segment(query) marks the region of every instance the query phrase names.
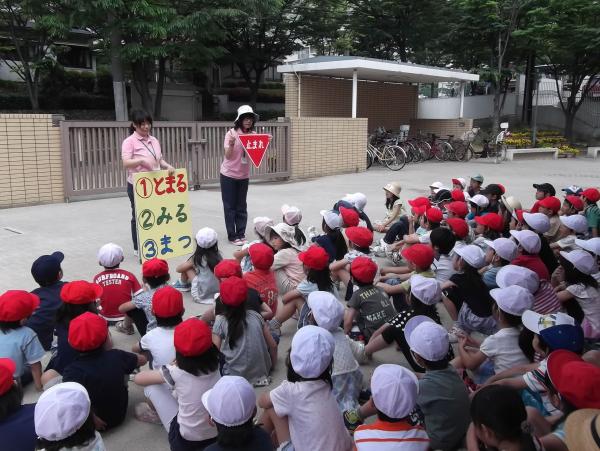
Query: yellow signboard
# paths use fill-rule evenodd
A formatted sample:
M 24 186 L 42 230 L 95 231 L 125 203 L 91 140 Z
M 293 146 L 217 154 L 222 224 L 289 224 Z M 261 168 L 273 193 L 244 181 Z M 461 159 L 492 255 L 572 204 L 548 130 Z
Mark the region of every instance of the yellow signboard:
M 187 171 L 183 169 L 177 169 L 174 175 L 170 176 L 166 170 L 138 173 L 134 175 L 134 195 L 140 256 L 144 261 L 154 258 L 168 259 L 188 254 L 194 250 L 192 234 L 192 228 L 189 204 Z

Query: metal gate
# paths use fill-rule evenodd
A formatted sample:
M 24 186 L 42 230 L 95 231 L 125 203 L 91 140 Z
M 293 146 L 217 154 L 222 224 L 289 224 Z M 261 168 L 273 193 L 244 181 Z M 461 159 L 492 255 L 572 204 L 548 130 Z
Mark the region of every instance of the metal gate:
M 79 197 L 122 192 L 126 189 L 126 172 L 122 165 L 121 154 L 121 143 L 129 134 L 129 122 L 101 122 L 61 121 L 61 138 L 63 157 L 65 196 L 68 201 Z M 155 122 L 151 133 L 159 140 L 165 160 L 175 167 L 187 168 L 190 186 L 198 187 L 204 184 L 218 182 L 220 165 L 223 158 L 223 146 L 225 134 L 232 127 L 230 122 Z M 273 138 L 260 168 L 251 168 L 250 179 L 276 179 L 290 177 L 290 124 L 286 122 L 266 122 L 256 126 L 257 133 L 270 133 Z

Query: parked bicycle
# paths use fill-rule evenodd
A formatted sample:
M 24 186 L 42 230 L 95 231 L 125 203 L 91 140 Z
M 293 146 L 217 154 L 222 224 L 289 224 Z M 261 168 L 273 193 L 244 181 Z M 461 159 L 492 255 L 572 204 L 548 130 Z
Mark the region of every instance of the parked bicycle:
M 496 163 L 506 160 L 506 154 L 507 146 L 504 142 L 505 138 L 510 136 L 509 126 L 508 121 L 500 124 L 501 131 L 491 143 L 489 139 L 483 139 L 481 149 L 476 148 L 472 143 L 479 130 L 480 129 L 473 129 L 471 133 L 473 137 L 468 136 L 465 138 L 469 139 L 469 144 L 466 151 L 467 159 L 468 161 L 472 158 L 494 158 Z
M 393 139 L 385 139 L 377 145 L 372 143 L 377 141 L 372 135 L 367 144 L 367 149 L 366 156 L 367 160 L 366 165 L 367 169 L 371 167 L 373 163 L 377 161 L 390 169 L 390 170 L 397 171 L 401 169 L 405 166 L 407 158 L 406 154 L 403 148 L 393 143 Z

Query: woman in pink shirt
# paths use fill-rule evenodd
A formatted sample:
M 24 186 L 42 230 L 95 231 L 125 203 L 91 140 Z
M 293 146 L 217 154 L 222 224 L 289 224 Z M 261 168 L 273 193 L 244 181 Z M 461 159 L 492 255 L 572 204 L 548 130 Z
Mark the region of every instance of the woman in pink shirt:
M 225 221 L 228 238 L 231 244 L 242 245 L 246 242 L 245 233 L 247 221 L 247 205 L 246 201 L 249 181 L 249 166 L 245 151 L 237 135 L 255 133 L 254 126 L 258 120 L 258 116 L 249 105 L 244 105 L 238 108 L 238 113 L 233 127 L 226 133 L 224 141 L 224 158 L 220 170 L 220 182 Z
M 154 137 L 149 134 L 152 126 L 152 117 L 144 111 L 139 110 L 135 110 L 131 112 L 132 118 L 130 129 L 131 134 L 122 142 L 122 157 L 123 165 L 127 170 L 127 191 L 131 206 L 132 213 L 131 224 L 131 232 L 134 250 L 134 254 L 138 256 L 138 246 L 136 224 L 136 218 L 134 200 L 133 178 L 135 173 L 164 169 L 168 170 L 170 175 L 174 174 L 175 169 L 168 163 L 163 158 L 159 141 Z

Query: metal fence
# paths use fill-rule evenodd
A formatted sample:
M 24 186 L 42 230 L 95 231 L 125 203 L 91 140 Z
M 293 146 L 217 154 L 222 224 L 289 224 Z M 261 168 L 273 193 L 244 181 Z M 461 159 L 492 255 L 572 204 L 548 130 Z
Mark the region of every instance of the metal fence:
M 83 196 L 121 192 L 126 189 L 126 172 L 123 168 L 121 157 L 121 143 L 129 134 L 129 122 L 93 122 L 61 121 L 61 129 L 65 190 L 67 200 Z M 198 187 L 204 184 L 218 182 L 220 165 L 223 158 L 223 145 L 226 132 L 232 127 L 229 122 L 155 122 L 151 133 L 159 140 L 165 159 L 175 167 L 187 168 L 190 186 Z M 274 179 L 290 177 L 290 143 L 289 122 L 257 123 L 257 133 L 268 133 L 272 135 L 272 139 L 262 164 L 258 169 L 251 166 L 250 179 Z

